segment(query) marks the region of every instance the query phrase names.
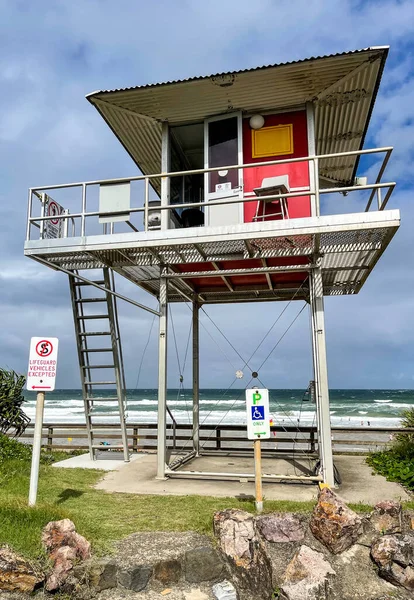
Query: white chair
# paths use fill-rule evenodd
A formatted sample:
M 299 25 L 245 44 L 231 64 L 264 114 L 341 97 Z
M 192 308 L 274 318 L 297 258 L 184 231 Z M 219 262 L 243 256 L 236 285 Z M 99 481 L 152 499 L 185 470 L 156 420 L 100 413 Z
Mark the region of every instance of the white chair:
M 280 175 L 282 176 L 271 177 L 263 179 L 260 187 L 253 190 L 258 198 L 255 216 L 253 217 L 253 221 L 262 221 L 276 217 L 281 217 L 282 219 L 289 218 L 287 199 L 285 196 L 277 199 L 266 199 L 266 196 L 270 196 L 278 194 L 289 193 L 290 191 L 289 180 L 289 175 Z M 274 206 L 274 212 L 266 213 L 266 205 L 270 204 Z

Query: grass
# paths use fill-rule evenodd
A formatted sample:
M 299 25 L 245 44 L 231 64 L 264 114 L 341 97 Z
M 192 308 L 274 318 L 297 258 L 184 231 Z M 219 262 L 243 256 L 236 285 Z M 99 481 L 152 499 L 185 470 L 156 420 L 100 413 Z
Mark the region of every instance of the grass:
M 37 506 L 31 509 L 27 505 L 31 460 L 10 458 L 0 461 L 0 544 L 7 544 L 23 555 L 33 559 L 43 559 L 40 537 L 42 528 L 50 521 L 67 517 L 74 521 L 78 532 L 91 541 L 94 553 L 101 554 L 112 552 L 114 542 L 132 533 L 140 531 L 182 531 L 191 530 L 208 534 L 212 534 L 212 516 L 215 511 L 227 508 L 237 508 L 255 512 L 254 501 L 223 498 L 192 496 L 166 496 L 119 494 L 109 494 L 93 487 L 103 476 L 102 471 L 78 469 L 58 469 L 46 464 L 41 464 Z M 265 512 L 311 512 L 314 502 L 270 501 L 265 500 Z M 353 509 L 363 513 L 372 509 L 369 505 L 350 505 Z M 414 508 L 413 502 L 406 507 Z M 49 456 L 49 462 L 55 457 Z
M 5 459 L 0 465 L 0 544 L 8 544 L 17 551 L 31 558 L 38 558 L 43 555 L 40 540 L 41 530 L 48 521 L 67 517 L 73 520 L 79 532 L 91 541 L 95 553 L 102 554 L 111 551 L 115 541 L 137 531 L 184 531 L 189 530 L 212 534 L 212 516 L 215 511 L 235 506 L 254 513 L 254 502 L 232 498 L 222 498 L 191 496 L 166 496 L 119 494 L 109 494 L 93 487 L 103 475 L 102 471 L 78 469 L 59 469 L 41 464 L 37 506 L 31 509 L 27 505 L 30 471 L 30 460 Z M 311 512 L 314 502 L 269 501 L 265 503 L 266 511 L 276 511 Z

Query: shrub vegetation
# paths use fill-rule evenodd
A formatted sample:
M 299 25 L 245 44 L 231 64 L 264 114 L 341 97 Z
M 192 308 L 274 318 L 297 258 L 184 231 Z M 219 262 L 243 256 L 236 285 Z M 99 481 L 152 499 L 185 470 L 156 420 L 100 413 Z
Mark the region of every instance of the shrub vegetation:
M 30 421 L 22 409 L 22 405 L 25 399 L 22 392 L 26 380 L 24 376 L 18 374 L 14 371 L 0 368 L 0 433 L 13 432 L 16 437 L 22 434 Z
M 375 471 L 385 476 L 388 480 L 398 482 L 402 484 L 410 490 L 414 490 L 414 432 L 397 434 L 389 448 L 383 451 L 372 453 L 367 459 L 368 464 L 373 467 Z M 403 412 L 401 423 L 403 427 L 414 428 L 414 409 L 410 409 Z

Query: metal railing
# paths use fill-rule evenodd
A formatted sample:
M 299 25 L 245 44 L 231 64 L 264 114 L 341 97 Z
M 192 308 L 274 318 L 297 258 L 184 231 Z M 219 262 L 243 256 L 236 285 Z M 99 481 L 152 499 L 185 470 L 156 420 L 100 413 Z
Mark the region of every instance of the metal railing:
M 130 214 L 143 213 L 144 231 L 148 231 L 148 218 L 151 210 L 162 211 L 174 211 L 186 208 L 202 208 L 223 205 L 238 204 L 259 201 L 254 194 L 206 201 L 170 203 L 161 195 L 161 204 L 154 209 L 150 207 L 150 182 L 166 180 L 169 184 L 172 178 L 200 175 L 226 170 L 244 170 L 257 167 L 309 162 L 309 186 L 299 190 L 260 196 L 260 201 L 277 200 L 307 196 L 311 197 L 312 216 L 320 216 L 321 195 L 340 193 L 346 195 L 350 192 L 371 190 L 371 192 L 364 211 L 369 211 L 376 195 L 377 199 L 377 210 L 382 211 L 387 204 L 396 184 L 395 182 L 382 182 L 381 180 L 393 149 L 391 146 L 371 149 L 259 162 L 240 165 L 233 165 L 202 169 L 198 169 L 129 177 L 33 187 L 29 189 L 26 241 L 32 240 L 31 229 L 33 225 L 40 230 L 41 239 L 44 222 L 55 220 L 66 222 L 70 220 L 74 226 L 71 232 L 75 233 L 75 223 L 80 221 L 79 236 L 85 237 L 87 219 L 103 217 L 108 214 L 98 210 L 87 211 L 87 192 L 89 187 L 144 182 L 144 198 L 141 206 L 132 206 L 119 212 Z M 371 184 L 328 187 L 319 187 L 320 164 L 323 160 L 372 155 L 374 154 L 384 154 L 375 182 Z M 70 213 L 67 209 L 60 215 L 46 216 L 42 207 L 41 214 L 36 217 L 33 213 L 33 198 L 37 197 L 42 202 L 45 192 L 77 188 L 81 190 L 80 211 Z M 103 234 L 114 234 L 115 223 L 111 222 L 108 228 L 106 223 L 103 227 Z M 128 220 L 123 221 L 134 231 L 140 230 Z M 63 237 L 74 237 L 68 235 L 68 227 L 65 225 Z M 386 190 L 385 197 L 382 196 L 382 190 Z
M 390 438 L 397 434 L 413 435 L 414 428 L 384 427 L 332 427 L 332 441 L 334 454 L 364 454 L 386 448 L 390 442 Z M 294 451 L 316 455 L 318 450 L 317 429 L 311 426 L 271 426 L 272 438 L 262 441 L 264 454 L 288 454 Z M 221 424 L 217 426 L 202 423 L 200 427 L 200 447 L 205 451 L 212 451 L 220 453 L 240 453 L 252 450 L 252 442 L 246 439 L 246 425 Z M 45 423 L 42 429 L 42 444 L 45 449 L 74 450 L 88 450 L 86 424 Z M 129 447 L 133 452 L 146 451 L 155 451 L 157 443 L 157 423 L 127 423 L 127 436 Z M 192 425 L 173 422 L 174 435 L 166 440 L 169 448 L 178 452 L 183 449 L 188 452 L 193 433 Z M 96 425 L 96 443 L 105 442 L 101 450 L 111 450 L 111 444 L 116 446 L 121 438 L 121 431 L 119 425 L 106 423 Z M 30 424 L 20 439 L 30 444 L 33 439 L 33 424 Z

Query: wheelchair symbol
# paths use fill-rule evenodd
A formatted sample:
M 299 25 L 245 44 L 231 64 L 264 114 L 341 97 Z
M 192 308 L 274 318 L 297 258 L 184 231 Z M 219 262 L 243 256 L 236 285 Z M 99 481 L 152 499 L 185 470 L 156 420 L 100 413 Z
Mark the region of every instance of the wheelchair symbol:
M 252 420 L 264 420 L 265 416 L 264 415 L 264 406 L 252 406 L 251 409 Z

